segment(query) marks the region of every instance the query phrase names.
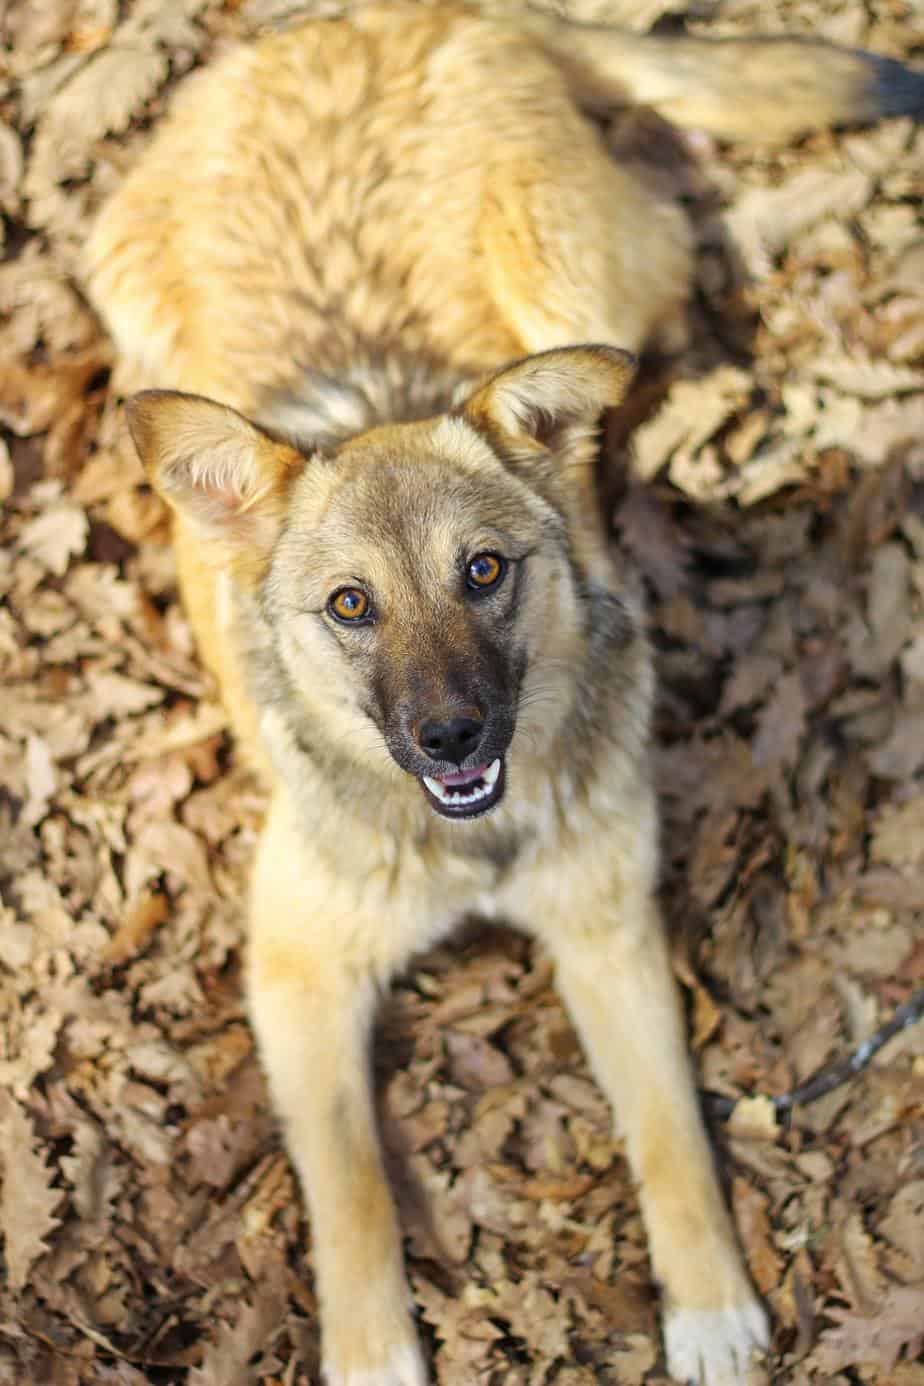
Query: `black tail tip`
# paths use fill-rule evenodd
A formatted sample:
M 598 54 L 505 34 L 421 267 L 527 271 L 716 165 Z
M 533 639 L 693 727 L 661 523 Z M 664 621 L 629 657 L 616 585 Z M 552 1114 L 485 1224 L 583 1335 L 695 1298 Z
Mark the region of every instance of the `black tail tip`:
M 867 61 L 870 76 L 866 96 L 869 104 L 868 115 L 870 119 L 877 119 L 902 116 L 910 116 L 919 122 L 924 121 L 924 72 L 914 70 L 895 60 L 870 54 L 863 54 Z

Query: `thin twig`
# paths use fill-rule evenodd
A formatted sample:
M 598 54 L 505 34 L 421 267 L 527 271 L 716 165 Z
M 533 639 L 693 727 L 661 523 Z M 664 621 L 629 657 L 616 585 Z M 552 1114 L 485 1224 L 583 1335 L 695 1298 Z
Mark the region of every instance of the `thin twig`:
M 911 994 L 911 998 L 897 1009 L 892 1018 L 848 1055 L 830 1063 L 788 1092 L 769 1099 L 778 1113 L 785 1114 L 797 1106 L 804 1106 L 831 1092 L 867 1066 L 878 1051 L 895 1035 L 924 1018 L 924 987 Z M 707 1111 L 716 1118 L 727 1119 L 735 1108 L 737 1099 L 706 1090 L 702 1095 Z

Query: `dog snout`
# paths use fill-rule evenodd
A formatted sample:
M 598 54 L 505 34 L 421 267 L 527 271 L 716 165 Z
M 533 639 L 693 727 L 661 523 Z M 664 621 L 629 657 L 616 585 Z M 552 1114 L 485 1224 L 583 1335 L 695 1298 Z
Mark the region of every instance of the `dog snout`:
M 480 715 L 458 715 L 443 719 L 436 717 L 427 718 L 420 723 L 416 739 L 422 751 L 434 762 L 450 762 L 459 766 L 467 759 L 475 754 L 482 741 L 484 730 L 484 720 Z

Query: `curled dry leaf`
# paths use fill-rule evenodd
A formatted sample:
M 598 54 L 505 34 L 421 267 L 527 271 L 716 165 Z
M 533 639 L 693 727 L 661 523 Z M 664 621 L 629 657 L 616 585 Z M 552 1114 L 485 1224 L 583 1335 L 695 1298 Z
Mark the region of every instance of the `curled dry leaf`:
M 166 52 L 153 44 L 115 43 L 91 55 L 58 90 L 44 109 L 36 130 L 34 153 L 26 175 L 25 188 L 30 197 L 41 195 L 47 182 L 86 175 L 93 144 L 108 132 L 122 132 L 132 117 L 165 81 L 169 66 Z
M 893 1274 L 906 1283 L 924 1282 L 924 1179 L 915 1179 L 900 1188 L 893 1198 L 887 1215 L 879 1225 L 879 1230 L 889 1243 L 889 1248 L 886 1252 L 886 1262 Z
M 726 220 L 731 239 L 754 274 L 766 272 L 771 258 L 790 244 L 796 236 L 829 214 L 842 218 L 866 205 L 873 188 L 869 176 L 858 169 L 821 168 L 797 173 L 776 188 L 754 187 L 739 198 L 734 209 Z
M 779 1285 L 782 1277 L 783 1261 L 773 1241 L 768 1198 L 746 1180 L 740 1177 L 734 1180 L 732 1188 L 732 1204 L 738 1229 L 750 1272 L 756 1287 L 762 1295 L 767 1295 Z
M 254 1359 L 263 1356 L 267 1341 L 284 1316 L 286 1305 L 285 1294 L 277 1287 L 264 1285 L 255 1288 L 253 1301 L 237 1307 L 233 1318 L 218 1324 L 200 1365 L 192 1370 L 189 1376 L 190 1386 L 250 1386 L 254 1379 Z
M 885 805 L 877 816 L 873 829 L 872 854 L 873 860 L 902 868 L 918 867 L 924 860 L 924 795 L 917 795 L 903 803 Z
M 907 367 L 896 366 L 885 360 L 875 360 L 844 352 L 832 353 L 815 359 L 808 364 L 809 371 L 819 379 L 827 382 L 851 395 L 867 400 L 877 400 L 896 395 L 919 392 L 923 386 L 920 372 Z
M 89 530 L 88 517 L 82 508 L 63 501 L 38 515 L 22 529 L 19 539 L 22 549 L 36 559 L 50 572 L 58 576 L 63 575 L 72 559 L 84 552 Z
M 893 1285 L 887 1291 L 874 1316 L 865 1315 L 834 1307 L 829 1310 L 829 1316 L 837 1320 L 837 1326 L 824 1331 L 816 1348 L 811 1355 L 812 1364 L 821 1372 L 833 1373 L 855 1364 L 872 1369 L 879 1375 L 894 1368 L 903 1354 L 911 1362 L 919 1355 L 924 1342 L 924 1291 L 921 1287 Z
M 9 449 L 5 441 L 0 438 L 0 504 L 7 500 L 13 491 L 15 480 Z
M 54 1215 L 62 1200 L 62 1191 L 52 1186 L 54 1171 L 48 1167 L 43 1146 L 38 1141 L 30 1119 L 9 1092 L 0 1092 L 0 1167 L 2 1174 L 0 1189 L 0 1224 L 9 1286 L 15 1292 L 22 1289 L 35 1262 L 47 1249 L 46 1239 L 60 1221 Z
M 729 1133 L 746 1140 L 767 1141 L 776 1141 L 780 1134 L 779 1118 L 771 1100 L 765 1096 L 759 1096 L 739 1099 L 729 1119 Z
M 735 367 L 722 366 L 702 380 L 677 382 L 672 388 L 665 403 L 649 422 L 642 425 L 632 437 L 636 468 L 640 476 L 650 480 L 679 450 L 684 460 L 694 456 L 702 447 L 735 412 L 747 397 L 750 382 L 746 374 Z
M 20 204 L 20 181 L 23 169 L 23 158 L 21 141 L 15 129 L 0 120 L 0 210 L 11 216 L 18 212 Z
M 168 917 L 169 903 L 165 894 L 161 891 L 148 887 L 128 909 L 124 919 L 105 950 L 105 960 L 114 966 L 119 966 L 137 954 L 147 943 L 153 933 Z
M 48 430 L 63 412 L 75 405 L 84 406 L 83 398 L 87 384 L 104 363 L 106 357 L 97 350 L 91 349 L 52 366 L 7 364 L 0 376 L 0 420 L 19 436 L 26 437 Z

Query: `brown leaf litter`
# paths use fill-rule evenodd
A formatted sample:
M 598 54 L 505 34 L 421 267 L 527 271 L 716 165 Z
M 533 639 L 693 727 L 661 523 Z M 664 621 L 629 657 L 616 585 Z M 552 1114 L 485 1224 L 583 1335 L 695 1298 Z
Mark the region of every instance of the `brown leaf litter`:
M 716 1133 L 752 1274 L 774 1313 L 776 1382 L 924 1386 L 924 1026 L 902 1030 L 854 1080 L 784 1119 L 769 1101 L 865 1039 L 924 982 L 924 464 L 922 400 L 924 249 L 918 214 L 924 137 L 904 121 L 770 151 L 720 150 L 704 139 L 668 140 L 658 123 L 613 118 L 608 137 L 623 152 L 641 132 L 657 178 L 673 180 L 689 206 L 701 243 L 691 345 L 669 374 L 642 382 L 636 401 L 636 486 L 623 497 L 616 528 L 647 576 L 661 681 L 656 759 L 665 821 L 664 891 L 704 1084 L 734 1103 L 733 1121 Z M 305 1386 L 318 1380 L 316 1313 L 301 1205 L 270 1111 L 240 1002 L 242 884 L 263 808 L 260 788 L 238 767 L 179 609 L 160 507 L 122 443 L 105 344 L 74 277 L 90 214 L 131 164 L 179 76 L 240 34 L 310 9 L 291 0 L 50 0 L 0 14 L 0 207 L 7 259 L 0 269 L 0 595 L 0 1237 L 0 1383 L 65 1386 Z M 493 930 L 421 958 L 385 1008 L 378 1047 L 383 1131 L 408 1237 L 410 1274 L 438 1380 L 446 1386 L 665 1382 L 645 1239 L 624 1160 L 541 956 L 517 937 Z M 913 40 L 913 0 L 742 0 L 698 9 L 703 33 L 794 30 L 903 55 Z M 640 26 L 675 7 L 638 0 Z M 606 5 L 574 0 L 573 12 L 598 18 Z

